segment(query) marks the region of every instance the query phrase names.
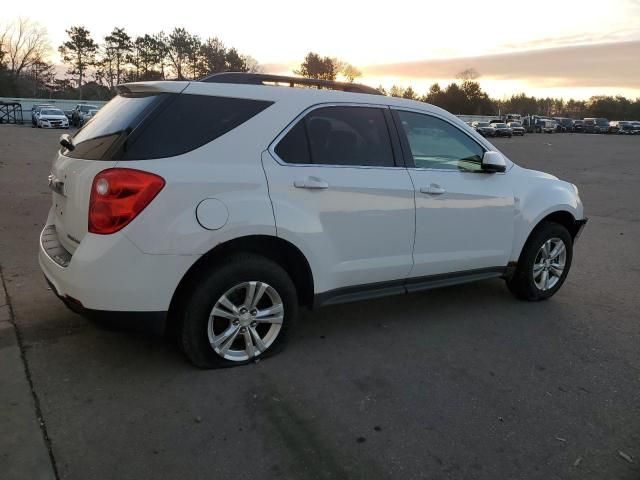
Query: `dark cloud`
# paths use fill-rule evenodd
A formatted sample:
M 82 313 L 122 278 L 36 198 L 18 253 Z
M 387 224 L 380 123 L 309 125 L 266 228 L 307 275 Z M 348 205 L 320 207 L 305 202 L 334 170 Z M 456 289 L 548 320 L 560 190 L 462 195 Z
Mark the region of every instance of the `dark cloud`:
M 442 79 L 453 78 L 461 71 L 472 68 L 478 71 L 484 79 L 528 81 L 532 85 L 544 87 L 612 87 L 640 89 L 640 40 L 635 41 L 614 42 L 523 51 L 474 57 L 428 60 L 368 66 L 362 69 L 366 76 L 387 76 L 417 79 Z

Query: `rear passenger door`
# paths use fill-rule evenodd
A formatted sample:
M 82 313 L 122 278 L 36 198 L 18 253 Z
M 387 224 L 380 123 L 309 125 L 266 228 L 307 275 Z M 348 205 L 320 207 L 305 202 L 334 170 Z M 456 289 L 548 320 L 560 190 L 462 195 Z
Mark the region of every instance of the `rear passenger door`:
M 309 260 L 314 274 L 315 294 L 343 288 L 396 280 L 399 286 L 411 269 L 415 222 L 414 192 L 410 176 L 402 163 L 399 143 L 388 108 L 374 106 L 332 105 L 315 107 L 294 121 L 273 143 L 263 157 L 275 218 L 278 236 L 289 240 L 300 248 Z

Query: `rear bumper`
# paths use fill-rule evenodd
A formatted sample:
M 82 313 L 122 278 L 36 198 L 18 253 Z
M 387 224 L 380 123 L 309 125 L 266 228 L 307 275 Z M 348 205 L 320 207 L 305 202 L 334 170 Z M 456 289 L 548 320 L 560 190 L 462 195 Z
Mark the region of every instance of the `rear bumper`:
M 168 311 L 172 297 L 180 281 L 199 256 L 183 255 L 156 255 L 144 254 L 121 232 L 111 235 L 99 235 L 87 234 L 73 254 L 69 256 L 66 266 L 52 251 L 51 245 L 45 245 L 48 241 L 45 231 L 51 233 L 46 226 L 40 239 L 39 256 L 39 264 L 47 280 L 55 292 L 71 309 L 85 314 L 92 311 L 103 312 L 143 312 L 155 314 Z
M 57 292 L 55 287 L 45 275 L 45 279 L 55 294 L 64 304 L 68 308 L 72 311 L 84 317 L 112 327 L 123 327 L 125 328 L 133 326 L 140 329 L 161 333 L 165 330 L 168 313 L 167 311 L 160 311 L 156 312 L 96 310 L 84 307 L 81 302 L 68 296 L 62 296 Z

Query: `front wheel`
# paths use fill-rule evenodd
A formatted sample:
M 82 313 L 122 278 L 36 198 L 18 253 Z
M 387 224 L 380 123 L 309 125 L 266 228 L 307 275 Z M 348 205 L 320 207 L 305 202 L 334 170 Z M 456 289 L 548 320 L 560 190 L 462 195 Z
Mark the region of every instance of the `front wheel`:
M 297 316 L 298 300 L 295 287 L 288 274 L 280 265 L 262 256 L 246 254 L 235 256 L 212 268 L 211 272 L 194 283 L 194 289 L 184 308 L 181 329 L 181 341 L 183 350 L 193 365 L 202 368 L 218 368 L 244 364 L 273 354 L 283 349 Z
M 573 242 L 571 236 L 565 227 L 557 223 L 545 222 L 537 227 L 526 242 L 519 259 L 517 268 L 512 278 L 507 280 L 507 285 L 510 291 L 518 298 L 530 301 L 535 301 L 548 299 L 558 291 L 564 282 L 571 266 L 573 250 Z

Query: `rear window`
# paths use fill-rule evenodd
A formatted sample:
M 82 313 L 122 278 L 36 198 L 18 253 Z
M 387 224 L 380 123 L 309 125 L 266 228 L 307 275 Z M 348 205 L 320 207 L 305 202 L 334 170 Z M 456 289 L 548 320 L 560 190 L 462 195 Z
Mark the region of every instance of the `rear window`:
M 248 120 L 272 104 L 273 102 L 223 97 L 163 93 L 151 95 L 131 94 L 117 96 L 100 110 L 100 115 L 80 129 L 73 138 L 74 151 L 64 150 L 64 154 L 71 157 L 93 160 L 140 160 L 171 157 L 189 152 L 225 134 Z

